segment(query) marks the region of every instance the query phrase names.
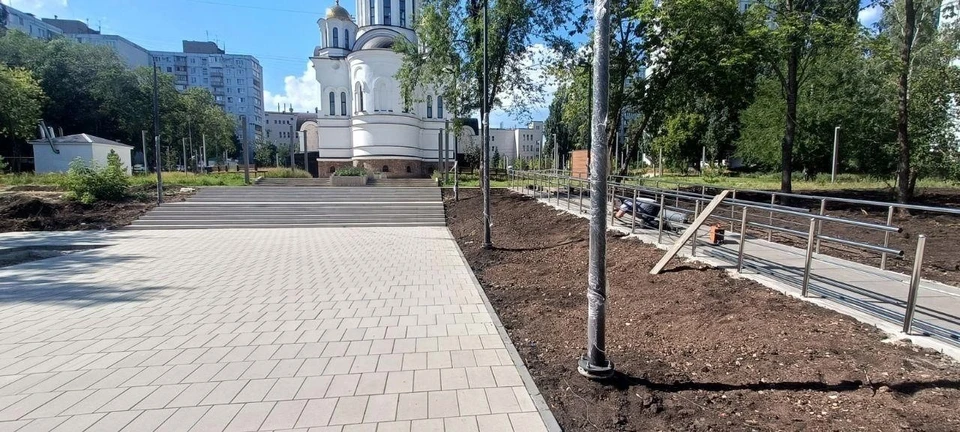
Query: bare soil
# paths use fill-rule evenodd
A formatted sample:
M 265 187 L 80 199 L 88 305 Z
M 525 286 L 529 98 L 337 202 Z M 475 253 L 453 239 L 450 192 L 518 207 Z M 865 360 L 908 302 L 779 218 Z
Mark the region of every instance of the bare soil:
M 585 352 L 588 233 L 587 221 L 502 190 L 492 192 L 494 250 L 482 249 L 481 200 L 477 191 L 463 190 L 460 203 L 445 197 L 448 225 L 498 313 L 536 383 L 564 429 L 568 431 L 739 431 L 743 430 L 830 431 L 954 431 L 960 429 L 960 366 L 948 359 L 905 343 L 882 343 L 885 334 L 842 315 L 774 292 L 751 281 L 730 278 L 723 271 L 692 263 L 675 262 L 665 273 L 655 276 L 647 273 L 663 252 L 634 240 L 608 235 L 607 265 L 609 282 L 607 310 L 607 348 L 618 374 L 607 382 L 593 382 L 577 375 L 577 359 Z
M 61 192 L 43 189 L 30 188 L 29 190 L 11 191 L 0 193 L 0 232 L 27 231 L 107 230 L 120 228 L 130 224 L 139 217 L 156 206 L 156 201 L 145 197 L 141 199 L 132 198 L 123 202 L 97 202 L 89 205 L 74 201 L 60 199 Z M 181 201 L 185 198 L 181 195 L 169 195 L 164 198 L 166 202 Z

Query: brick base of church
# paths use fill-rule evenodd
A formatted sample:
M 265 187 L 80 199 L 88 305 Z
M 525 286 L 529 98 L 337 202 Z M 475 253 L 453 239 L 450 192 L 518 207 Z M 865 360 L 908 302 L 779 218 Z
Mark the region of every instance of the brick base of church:
M 435 162 L 424 162 L 419 160 L 409 159 L 374 159 L 376 160 L 338 161 L 318 161 L 319 172 L 321 176 L 328 176 L 334 173 L 337 169 L 356 166 L 365 168 L 369 173 L 384 173 L 387 178 L 423 178 L 431 176 L 434 171 L 438 169 L 439 164 Z M 447 166 L 452 168 L 452 163 L 448 163 Z

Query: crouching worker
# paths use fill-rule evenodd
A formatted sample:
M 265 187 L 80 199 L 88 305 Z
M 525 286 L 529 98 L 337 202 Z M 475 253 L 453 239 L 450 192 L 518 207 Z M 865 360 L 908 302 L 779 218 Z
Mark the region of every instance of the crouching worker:
M 655 200 L 644 198 L 639 198 L 635 201 L 629 198 L 615 198 L 619 205 L 614 215 L 615 218 L 622 221 L 622 217 L 627 214 L 633 215 L 636 206 L 636 216 L 640 221 L 642 227 L 659 227 L 660 206 Z M 669 222 L 686 222 L 686 216 L 682 213 L 669 210 L 664 210 L 664 216 L 665 220 L 664 226 L 669 230 L 674 230 Z

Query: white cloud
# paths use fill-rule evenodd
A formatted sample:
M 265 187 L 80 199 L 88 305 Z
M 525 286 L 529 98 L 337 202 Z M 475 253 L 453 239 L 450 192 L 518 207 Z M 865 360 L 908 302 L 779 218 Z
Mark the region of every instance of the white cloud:
M 311 63 L 307 62 L 304 73 L 299 77 L 291 75 L 284 77 L 284 88 L 283 93 L 274 94 L 266 90 L 264 92 L 264 103 L 266 110 L 272 111 L 276 108 L 278 104 L 285 104 L 293 107 L 296 112 L 312 112 L 319 106 L 320 100 L 320 86 L 313 67 Z
M 0 3 L 14 8 L 23 12 L 32 13 L 40 18 L 53 13 L 65 11 L 68 7 L 68 0 L 0 0 Z
M 867 26 L 871 26 L 879 20 L 882 16 L 883 8 L 881 5 L 874 5 L 861 10 L 858 14 L 858 20 L 862 25 Z

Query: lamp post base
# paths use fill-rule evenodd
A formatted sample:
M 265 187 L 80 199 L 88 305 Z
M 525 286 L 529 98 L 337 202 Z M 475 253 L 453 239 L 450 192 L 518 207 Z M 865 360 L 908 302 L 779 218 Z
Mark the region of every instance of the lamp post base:
M 590 379 L 600 380 L 610 378 L 614 373 L 614 365 L 612 361 L 607 360 L 605 365 L 599 366 L 595 365 L 591 365 L 589 359 L 584 355 L 578 360 L 578 371 L 581 375 Z

